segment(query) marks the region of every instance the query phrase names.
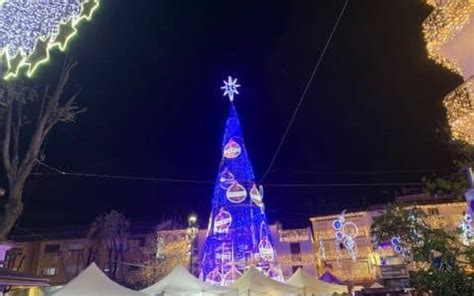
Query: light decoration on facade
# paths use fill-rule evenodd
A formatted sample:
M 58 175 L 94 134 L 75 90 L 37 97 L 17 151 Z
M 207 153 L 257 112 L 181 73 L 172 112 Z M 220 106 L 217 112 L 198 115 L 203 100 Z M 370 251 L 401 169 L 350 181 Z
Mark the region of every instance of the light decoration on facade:
M 354 240 L 357 236 L 359 231 L 357 226 L 352 222 L 346 221 L 345 216 L 345 211 L 343 211 L 332 224 L 333 228 L 335 232 L 335 242 L 337 258 L 341 257 L 339 256 L 345 248 L 354 262 L 357 258 L 357 244 L 355 240 Z
M 447 0 L 443 1 L 429 0 L 424 0 L 430 5 L 435 7 L 434 11 L 426 19 L 423 24 L 423 33 L 427 48 L 428 56 L 436 62 L 442 65 L 448 69 L 462 76 L 462 71 L 458 65 L 444 57 L 441 53 L 442 46 L 454 38 L 470 20 L 471 15 L 474 11 L 474 0 Z
M 464 244 L 468 246 L 469 245 L 473 242 L 474 242 L 474 231 L 472 225 L 473 220 L 471 214 L 465 214 L 463 218 L 460 225 L 461 237 Z
M 324 260 L 328 259 L 327 258 L 326 248 L 323 241 L 321 239 L 319 242 L 319 253 L 322 259 Z
M 276 280 L 283 280 L 282 275 L 274 245 L 266 219 L 263 201 L 263 190 L 258 188 L 250 161 L 245 147 L 238 117 L 233 103 L 231 103 L 229 115 L 227 119 L 222 147 L 222 156 L 213 194 L 211 215 L 210 225 L 203 252 L 200 277 L 207 282 L 220 285 L 227 285 L 233 282 L 251 266 L 256 268 Z M 225 95 L 232 102 L 239 86 L 236 79 L 229 78 L 224 87 Z
M 314 257 L 310 254 L 301 254 L 297 257 L 289 255 L 281 254 L 279 254 L 279 259 L 278 257 L 279 262 L 282 266 L 286 266 L 305 265 L 313 265 L 314 263 Z
M 65 51 L 71 38 L 76 35 L 79 24 L 85 20 L 90 20 L 94 12 L 99 7 L 99 0 L 42 1 L 38 0 L 2 0 L 0 4 L 0 56 L 2 63 L 2 75 L 4 79 L 14 78 L 24 71 L 28 77 L 32 77 L 39 65 L 48 61 L 50 56 L 50 50 L 57 47 L 60 51 Z
M 299 229 L 283 230 L 279 230 L 280 240 L 281 242 L 292 243 L 307 241 L 311 239 L 308 229 L 304 228 L 305 229 Z

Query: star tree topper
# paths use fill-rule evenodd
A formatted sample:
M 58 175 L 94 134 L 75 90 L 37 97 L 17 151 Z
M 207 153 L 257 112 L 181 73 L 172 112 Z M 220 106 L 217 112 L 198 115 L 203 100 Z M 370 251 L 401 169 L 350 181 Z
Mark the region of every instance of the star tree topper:
M 238 89 L 236 89 L 242 85 L 238 84 L 237 83 L 237 79 L 234 79 L 230 76 L 229 76 L 227 81 L 224 80 L 224 86 L 221 87 L 222 90 L 224 90 L 224 92 L 223 96 L 228 96 L 231 103 L 232 101 L 233 103 L 234 95 L 235 94 L 239 94 Z

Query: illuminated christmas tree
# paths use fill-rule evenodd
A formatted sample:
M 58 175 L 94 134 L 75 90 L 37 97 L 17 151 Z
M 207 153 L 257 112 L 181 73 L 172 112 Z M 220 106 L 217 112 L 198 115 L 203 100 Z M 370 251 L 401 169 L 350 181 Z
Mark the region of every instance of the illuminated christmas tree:
M 239 121 L 233 101 L 234 94 L 238 94 L 238 87 L 237 80 L 229 77 L 222 88 L 225 92 L 223 96 L 228 96 L 231 102 L 230 111 L 227 119 L 222 147 L 222 157 L 215 185 L 206 243 L 202 260 L 201 277 L 208 282 L 221 285 L 229 285 L 240 277 L 248 267 L 253 266 L 273 279 L 282 280 L 281 270 L 278 264 L 276 253 L 274 249 L 269 227 L 266 221 L 263 199 L 263 189 L 256 184 L 253 170 L 245 148 Z

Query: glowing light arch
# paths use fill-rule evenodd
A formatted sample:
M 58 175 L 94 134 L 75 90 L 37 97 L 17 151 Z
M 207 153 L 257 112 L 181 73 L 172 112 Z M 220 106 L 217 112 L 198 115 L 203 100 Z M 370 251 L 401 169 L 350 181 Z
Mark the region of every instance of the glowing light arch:
M 90 21 L 94 13 L 99 7 L 99 0 L 73 0 L 66 2 L 59 2 L 31 1 L 25 4 L 24 0 L 0 0 L 0 57 L 5 71 L 2 75 L 4 79 L 11 79 L 17 77 L 24 71 L 27 77 L 32 77 L 40 65 L 50 60 L 50 51 L 56 47 L 61 51 L 65 51 L 72 38 L 77 35 L 78 27 L 85 20 Z M 11 29 L 16 25 L 17 30 Z

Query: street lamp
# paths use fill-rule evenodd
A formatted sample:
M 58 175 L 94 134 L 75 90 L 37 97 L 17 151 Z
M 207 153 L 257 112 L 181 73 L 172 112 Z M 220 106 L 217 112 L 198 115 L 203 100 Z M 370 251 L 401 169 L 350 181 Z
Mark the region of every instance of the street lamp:
M 193 262 L 194 258 L 193 256 L 195 251 L 195 241 L 198 231 L 198 226 L 197 221 L 198 219 L 196 214 L 192 213 L 188 218 L 188 231 L 190 247 L 189 249 L 190 255 L 190 259 L 189 268 L 191 273 L 194 274 L 194 266 Z

